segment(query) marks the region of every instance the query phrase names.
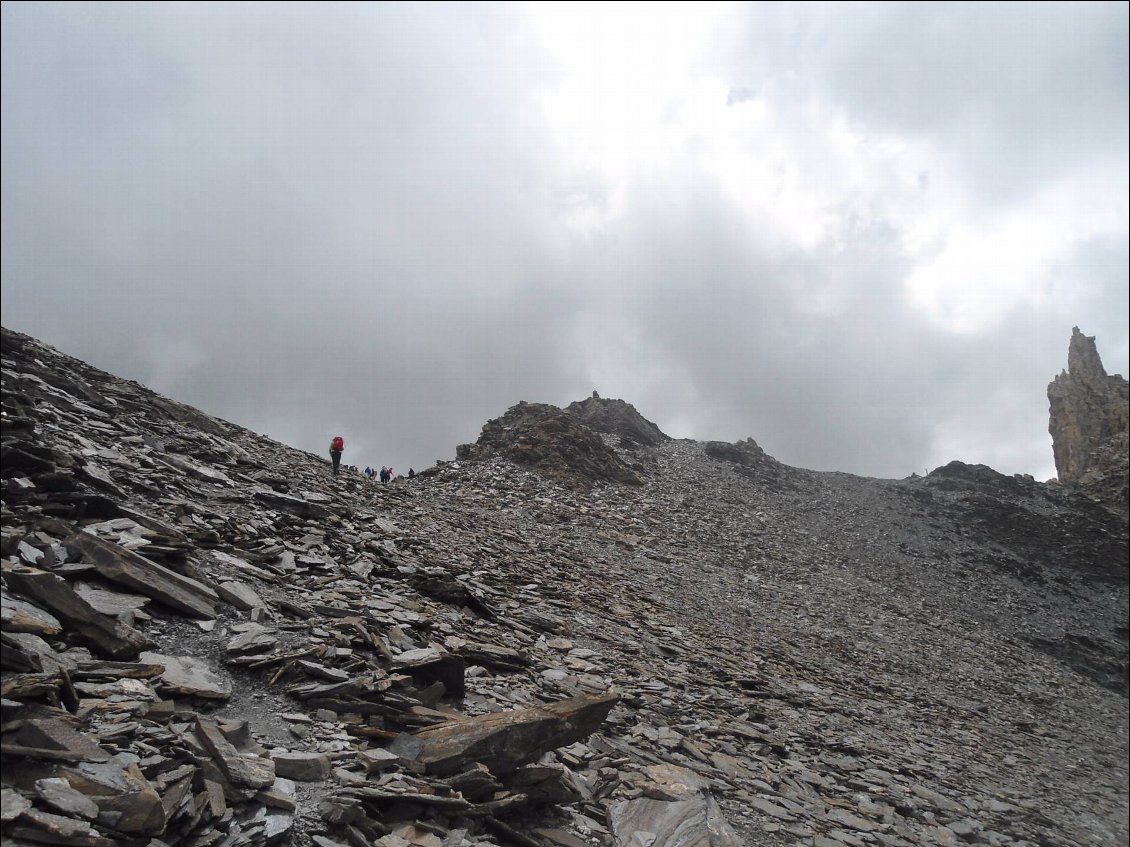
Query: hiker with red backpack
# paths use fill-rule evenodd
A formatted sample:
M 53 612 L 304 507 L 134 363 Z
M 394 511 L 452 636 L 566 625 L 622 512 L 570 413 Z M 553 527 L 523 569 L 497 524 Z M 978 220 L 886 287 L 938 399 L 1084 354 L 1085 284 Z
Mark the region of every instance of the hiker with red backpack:
M 330 454 L 333 465 L 333 472 L 335 476 L 338 475 L 342 452 L 344 448 L 344 441 L 341 435 L 333 437 L 331 441 L 330 448 Z

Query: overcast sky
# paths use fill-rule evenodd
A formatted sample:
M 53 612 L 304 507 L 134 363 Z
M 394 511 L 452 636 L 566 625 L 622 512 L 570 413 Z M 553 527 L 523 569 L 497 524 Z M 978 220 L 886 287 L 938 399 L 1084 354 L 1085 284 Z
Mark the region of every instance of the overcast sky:
M 1054 476 L 1046 385 L 1065 365 L 1073 325 L 1094 337 L 1108 373 L 1128 374 L 1128 3 L 831 4 L 85 4 L 2 4 L 2 321 L 95 365 L 294 446 L 324 454 L 332 434 L 347 438 L 346 462 L 421 469 L 477 438 L 481 425 L 520 400 L 564 405 L 592 394 L 626 399 L 670 435 L 702 440 L 751 438 L 788 465 L 886 478 L 924 472 L 954 459 L 1045 479 Z

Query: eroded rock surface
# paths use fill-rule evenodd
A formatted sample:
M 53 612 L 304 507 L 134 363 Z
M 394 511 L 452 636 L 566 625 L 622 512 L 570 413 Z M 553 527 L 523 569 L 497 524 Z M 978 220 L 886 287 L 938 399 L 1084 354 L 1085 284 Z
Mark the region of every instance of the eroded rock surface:
M 601 398 L 594 390 L 593 396 L 584 400 L 571 403 L 564 409 L 567 413 L 577 418 L 592 430 L 603 433 L 619 436 L 624 446 L 635 445 L 654 447 L 671 440 L 657 425 L 643 417 L 633 405 L 622 400 Z
M 1061 372 L 1048 386 L 1050 409 L 1049 431 L 1053 439 L 1053 448 L 1058 478 L 1061 483 L 1078 486 L 1105 504 L 1125 514 L 1128 506 L 1128 481 L 1130 477 L 1130 439 L 1128 435 L 1128 418 L 1130 414 L 1130 384 L 1121 375 L 1108 375 L 1103 366 L 1093 337 L 1084 336 L 1075 326 L 1069 346 L 1067 370 Z
M 541 473 L 573 486 L 587 487 L 596 482 L 617 482 L 634 485 L 643 484 L 637 471 L 629 466 L 599 434 L 584 423 L 581 418 L 552 405 L 521 402 L 508 410 L 506 414 L 485 424 L 477 442 L 472 445 L 459 445 L 456 456 L 461 459 L 487 459 L 495 456 L 504 457 L 517 464 L 534 468 Z
M 847 847 L 966 843 L 1020 847 L 1127 843 L 1127 522 L 1073 490 L 957 463 L 909 480 L 876 480 L 782 466 L 753 443 L 640 442 L 591 428 L 560 410 L 520 417 L 581 427 L 642 483 L 577 482 L 569 448 L 544 464 L 518 465 L 505 450 L 468 453 L 409 482 L 375 486 L 359 475 L 332 476 L 327 462 L 165 399 L 5 329 L 3 336 L 2 790 L 5 845 L 242 847 L 246 845 L 653 847 L 694 844 Z M 547 713 L 561 734 L 540 732 Z M 583 703 L 584 721 L 565 718 Z

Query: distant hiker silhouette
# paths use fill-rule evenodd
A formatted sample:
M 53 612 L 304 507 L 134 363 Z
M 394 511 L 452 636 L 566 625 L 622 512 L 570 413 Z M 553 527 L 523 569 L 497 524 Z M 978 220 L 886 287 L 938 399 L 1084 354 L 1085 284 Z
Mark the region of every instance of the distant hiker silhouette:
M 329 450 L 333 466 L 333 474 L 338 476 L 342 453 L 344 446 L 344 441 L 341 435 L 332 438 Z

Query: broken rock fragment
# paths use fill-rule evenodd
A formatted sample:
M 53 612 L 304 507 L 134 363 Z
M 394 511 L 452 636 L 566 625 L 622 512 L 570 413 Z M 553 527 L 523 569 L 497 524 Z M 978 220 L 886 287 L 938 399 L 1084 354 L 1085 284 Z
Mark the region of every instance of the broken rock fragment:
M 270 757 L 274 763 L 276 776 L 302 782 L 312 782 L 326 779 L 330 773 L 330 762 L 327 756 L 318 753 L 295 751 L 271 752 Z
M 239 609 L 246 611 L 265 605 L 263 601 L 249 585 L 241 581 L 232 581 L 220 582 L 217 588 L 217 592 L 222 599 Z
M 47 805 L 62 814 L 93 821 L 100 811 L 97 804 L 82 793 L 72 788 L 66 780 L 58 778 L 37 779 L 36 789 L 37 796 Z
M 160 797 L 128 754 L 120 754 L 104 762 L 82 762 L 73 767 L 60 769 L 60 775 L 70 786 L 96 803 L 101 813 L 111 813 L 115 819 L 114 828 L 123 833 L 156 834 L 164 829 L 165 815 Z
M 56 718 L 35 718 L 21 721 L 9 740 L 9 735 L 5 734 L 5 754 L 16 750 L 22 754 L 50 761 L 71 761 L 103 762 L 110 759 L 110 754 L 103 749 L 88 735 L 79 732 L 67 721 Z
M 645 769 L 651 780 L 644 787 L 645 796 L 613 804 L 607 812 L 618 847 L 740 847 L 741 841 L 726 821 L 717 803 L 710 794 L 706 780 L 688 770 L 670 765 L 660 765 Z
M 198 717 L 196 721 L 196 733 L 202 744 L 210 753 L 222 773 L 234 786 L 259 789 L 272 785 L 276 777 L 274 764 L 270 759 L 241 753 L 225 736 L 217 725 Z
M 134 659 L 139 651 L 150 645 L 148 639 L 135 629 L 103 615 L 97 611 L 55 574 L 33 568 L 21 566 L 5 571 L 5 578 L 11 589 L 45 606 L 58 618 L 83 636 L 98 652 L 112 659 Z
M 0 618 L 4 632 L 29 633 L 41 636 L 57 635 L 63 628 L 58 619 L 32 604 L 9 595 L 5 591 L 0 602 Z
M 208 699 L 227 699 L 231 694 L 231 682 L 210 669 L 203 661 L 187 656 L 172 656 L 151 652 L 144 652 L 139 657 L 141 662 L 163 666 L 164 670 L 159 679 L 159 684 L 170 693 L 187 696 L 193 696 Z
M 202 583 L 149 560 L 119 545 L 104 540 L 88 532 L 78 532 L 65 542 L 68 549 L 82 554 L 92 562 L 100 575 L 141 593 L 171 608 L 193 617 L 205 619 L 215 617 L 215 604 L 219 598 L 215 591 Z
M 15 820 L 25 811 L 31 808 L 31 802 L 13 788 L 4 785 L 0 790 L 0 821 L 8 823 Z
M 484 764 L 495 774 L 505 774 L 536 760 L 547 751 L 582 740 L 597 730 L 619 699 L 618 694 L 604 694 L 599 696 L 580 697 L 540 706 L 490 714 L 428 728 L 411 735 L 401 734 L 388 749 L 404 759 L 422 765 L 427 773 L 448 775 L 460 772 L 476 762 Z

